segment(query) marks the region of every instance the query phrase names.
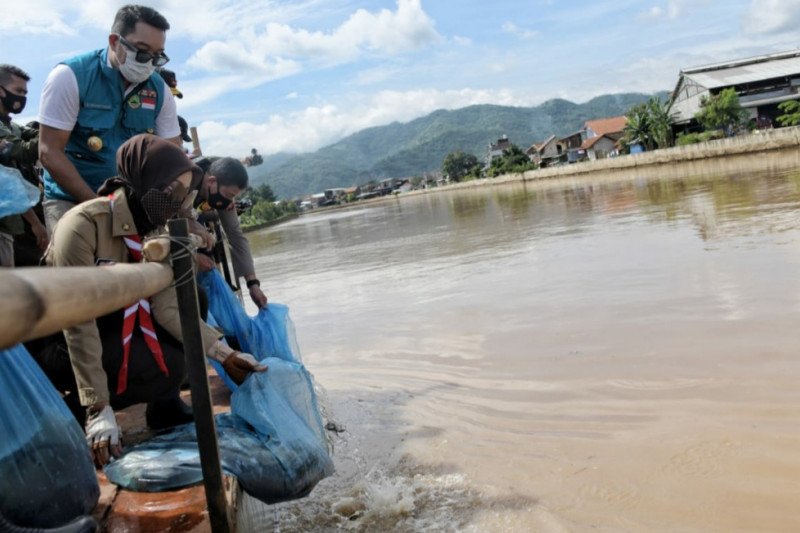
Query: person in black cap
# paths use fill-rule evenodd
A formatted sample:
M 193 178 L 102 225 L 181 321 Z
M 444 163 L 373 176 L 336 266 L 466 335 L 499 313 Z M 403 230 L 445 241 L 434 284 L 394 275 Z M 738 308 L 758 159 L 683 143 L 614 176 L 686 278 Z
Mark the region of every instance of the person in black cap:
M 171 70 L 161 68 L 158 72 L 170 89 L 173 96 L 177 98 L 183 98 L 183 94 L 178 88 L 176 74 Z M 187 121 L 178 114 L 178 121 L 180 128 L 180 137 L 183 142 L 192 142 L 192 138 L 189 134 L 189 127 Z M 189 157 L 196 157 L 200 156 L 199 150 L 196 147 Z
M 175 72 L 168 69 L 163 69 L 163 68 L 159 70 L 159 73 L 169 87 L 171 92 L 174 97 L 182 99 L 184 94 L 180 91 L 177 86 L 177 81 Z
M 178 120 L 180 127 L 181 132 L 180 135 L 181 139 L 185 142 L 192 142 L 192 138 L 190 136 L 188 132 L 189 127 L 187 122 L 184 118 L 179 115 Z

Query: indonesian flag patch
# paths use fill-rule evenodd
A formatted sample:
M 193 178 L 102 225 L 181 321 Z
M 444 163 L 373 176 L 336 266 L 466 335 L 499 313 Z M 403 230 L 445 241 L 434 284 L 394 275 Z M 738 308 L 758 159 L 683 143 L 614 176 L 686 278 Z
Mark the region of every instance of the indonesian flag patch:
M 141 102 L 142 109 L 155 110 L 157 99 L 157 95 L 156 91 L 151 90 L 147 89 L 143 89 L 139 91 L 139 95 Z

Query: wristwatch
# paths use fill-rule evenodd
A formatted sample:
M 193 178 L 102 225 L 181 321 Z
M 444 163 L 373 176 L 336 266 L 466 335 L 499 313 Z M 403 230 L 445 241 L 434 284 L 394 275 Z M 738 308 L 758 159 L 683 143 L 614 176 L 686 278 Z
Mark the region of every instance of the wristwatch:
M 246 285 L 248 289 L 252 288 L 252 286 L 256 285 L 260 287 L 260 281 L 257 279 L 246 280 Z

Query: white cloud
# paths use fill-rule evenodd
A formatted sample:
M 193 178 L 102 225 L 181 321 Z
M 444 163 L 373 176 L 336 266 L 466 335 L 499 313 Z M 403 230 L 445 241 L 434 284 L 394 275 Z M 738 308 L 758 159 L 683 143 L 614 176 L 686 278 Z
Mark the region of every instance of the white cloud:
M 403 74 L 403 72 L 401 68 L 389 66 L 382 66 L 363 70 L 358 73 L 353 80 L 353 83 L 358 86 L 366 86 L 375 85 L 392 79 Z
M 14 1 L 4 2 L 0 19 L 0 32 L 7 34 L 17 33 L 22 34 L 40 34 L 75 35 L 77 31 L 64 23 L 58 11 L 62 4 L 57 0 L 30 0 L 25 2 Z
M 170 35 L 174 37 L 187 37 L 196 41 L 219 38 L 220 34 L 231 35 L 244 35 L 270 23 L 286 23 L 316 14 L 323 16 L 326 10 L 332 9 L 330 0 L 215 0 L 149 0 L 146 4 L 163 14 L 171 23 Z M 28 0 L 5 3 L 0 21 L 0 29 L 8 34 L 48 32 L 58 34 L 75 35 L 81 27 L 109 30 L 116 11 L 125 4 L 134 3 L 129 0 L 82 0 L 78 2 L 66 2 L 58 0 Z
M 267 58 L 260 57 L 251 50 L 247 49 L 244 44 L 237 42 L 223 42 L 215 41 L 204 46 L 199 50 L 187 61 L 187 65 L 204 71 L 219 73 L 245 73 L 250 76 L 262 77 L 267 80 L 280 78 L 295 74 L 303 70 L 299 62 L 289 59 L 285 59 L 281 57 Z
M 689 6 L 688 0 L 668 0 L 664 6 L 658 5 L 651 6 L 650 8 L 641 13 L 641 17 L 649 19 L 676 19 L 683 15 Z M 695 1 L 694 4 L 696 5 L 702 2 Z
M 770 34 L 797 31 L 800 24 L 800 0 L 752 0 L 749 11 L 744 15 L 743 24 L 745 31 L 749 34 Z
M 505 22 L 502 26 L 502 30 L 507 33 L 514 35 L 520 38 L 525 40 L 532 39 L 538 36 L 540 32 L 533 30 L 520 27 L 515 24 L 511 22 Z
M 351 61 L 363 56 L 373 54 L 394 54 L 416 49 L 441 39 L 434 27 L 433 22 L 424 11 L 419 0 L 397 0 L 397 8 L 394 12 L 386 9 L 374 13 L 360 8 L 342 24 L 330 32 L 316 31 L 295 28 L 287 24 L 268 23 L 260 33 L 254 26 L 242 34 L 231 32 L 231 39 L 212 41 L 203 45 L 188 62 L 193 66 L 212 71 L 244 72 L 254 69 L 258 71 L 269 71 L 277 64 L 294 61 L 298 64 L 328 66 Z
M 640 15 L 644 18 L 653 19 L 659 19 L 663 17 L 664 13 L 664 9 L 660 6 L 652 6 L 647 10 Z
M 203 143 L 204 151 L 210 154 L 238 156 L 245 147 L 253 146 L 265 155 L 281 152 L 311 152 L 365 128 L 382 125 L 395 121 L 406 122 L 440 109 L 455 109 L 475 104 L 532 105 L 532 101 L 505 90 L 477 90 L 469 89 L 446 91 L 422 89 L 408 92 L 382 91 L 365 100 L 357 99 L 336 105 L 328 104 L 310 107 L 296 112 L 269 116 L 264 123 L 244 122 L 229 125 L 216 121 L 207 121 L 199 124 L 198 130 Z
M 210 77 L 198 79 L 180 80 L 179 86 L 184 95 L 180 105 L 181 111 L 193 108 L 220 96 L 234 92 L 245 91 L 266 83 L 271 78 L 259 76 L 229 75 L 218 77 Z
M 298 99 L 299 95 L 298 93 L 293 91 L 293 92 L 288 93 L 285 97 L 285 99 L 290 100 Z

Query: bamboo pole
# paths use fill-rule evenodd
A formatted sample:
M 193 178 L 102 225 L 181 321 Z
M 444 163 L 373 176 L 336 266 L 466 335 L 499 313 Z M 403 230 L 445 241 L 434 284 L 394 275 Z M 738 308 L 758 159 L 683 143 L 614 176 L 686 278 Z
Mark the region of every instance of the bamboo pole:
M 129 305 L 139 299 L 151 296 L 169 286 L 173 279 L 172 270 L 169 265 L 157 263 L 119 264 L 101 267 L 36 267 L 0 270 L 0 349 L 8 348 L 22 341 L 38 338 L 72 326 L 80 324 Z

